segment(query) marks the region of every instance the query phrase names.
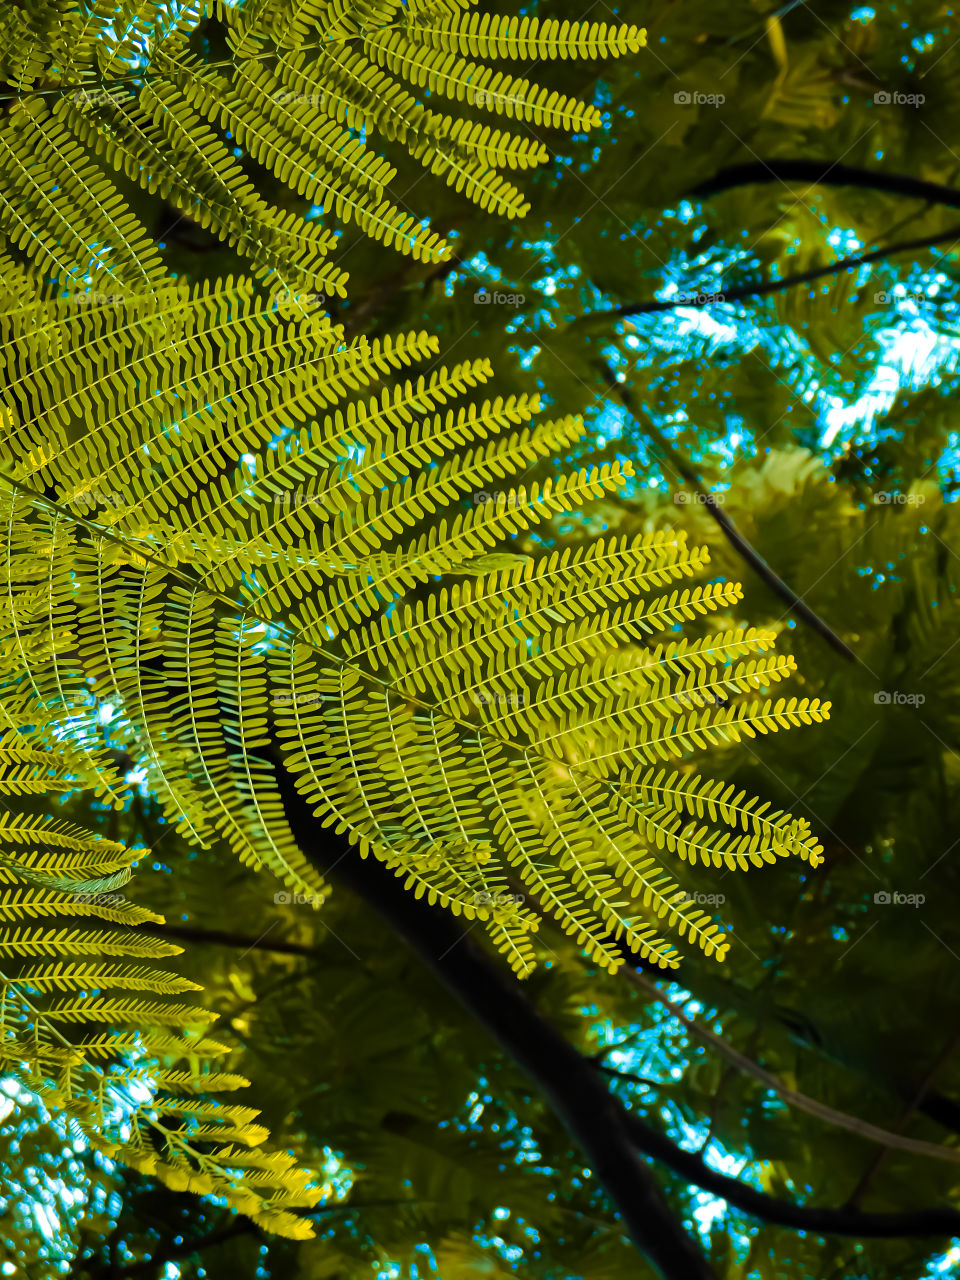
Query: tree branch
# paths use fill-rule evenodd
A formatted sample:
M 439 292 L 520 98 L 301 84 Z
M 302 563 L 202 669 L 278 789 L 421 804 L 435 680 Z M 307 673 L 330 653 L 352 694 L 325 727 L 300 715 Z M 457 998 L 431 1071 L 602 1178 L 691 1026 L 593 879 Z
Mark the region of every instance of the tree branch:
M 693 309 L 705 309 L 711 306 L 757 298 L 785 291 L 792 287 L 863 266 L 902 253 L 934 246 L 947 241 L 960 240 L 960 226 L 954 226 L 948 230 L 925 237 L 920 237 L 861 254 L 845 257 L 827 265 L 774 280 L 739 287 L 731 290 L 719 289 L 715 292 L 698 293 L 692 300 L 651 300 L 624 304 L 615 308 L 588 313 L 571 321 L 568 327 L 573 329 L 595 321 L 607 321 L 636 315 L 666 312 L 682 307 Z
M 724 1007 L 752 1020 L 759 1026 L 774 1025 L 805 1049 L 844 1071 L 868 1079 L 872 1088 L 879 1087 L 904 1104 L 918 1096 L 918 1085 L 892 1076 L 884 1070 L 883 1058 L 871 1055 L 851 1058 L 849 1051 L 834 1041 L 825 1042 L 816 1026 L 801 1009 L 790 1006 L 756 1004 L 756 990 L 728 979 L 703 982 L 704 971 L 689 966 L 683 980 L 705 1006 Z M 960 1135 L 960 1104 L 945 1093 L 927 1091 L 914 1109 L 950 1132 Z M 621 953 L 628 965 L 636 971 L 651 972 L 653 977 L 662 979 L 662 971 L 652 972 L 649 966 L 641 966 L 638 957 L 622 946 Z M 615 940 L 611 945 L 621 945 Z
M 125 1264 L 119 1271 L 120 1280 L 136 1276 L 147 1276 L 151 1273 L 159 1274 L 168 1262 L 190 1258 L 193 1254 L 198 1253 L 235 1238 L 246 1235 L 262 1238 L 262 1231 L 251 1220 L 243 1216 L 237 1216 L 230 1223 L 204 1236 L 176 1244 L 169 1240 L 153 1257 Z
M 771 1224 L 828 1235 L 870 1238 L 952 1237 L 960 1233 L 960 1212 L 949 1207 L 892 1213 L 870 1213 L 857 1210 L 824 1208 L 796 1204 L 770 1196 L 710 1167 L 698 1153 L 685 1151 L 632 1112 L 625 1112 L 624 1122 L 627 1132 L 639 1151 L 663 1164 L 701 1189 L 714 1193 L 742 1212 Z
M 630 414 L 638 421 L 677 473 L 697 491 L 707 512 L 718 525 L 732 547 L 758 575 L 773 593 L 786 604 L 789 610 L 818 634 L 839 654 L 847 660 L 856 661 L 856 654 L 832 629 L 775 571 L 758 553 L 725 514 L 713 495 L 700 482 L 695 472 L 652 421 L 635 403 L 628 389 L 617 380 L 614 371 L 604 363 L 602 369 L 605 379 Z
M 897 174 L 889 174 L 827 160 L 791 159 L 776 158 L 743 163 L 726 167 L 691 190 L 690 195 L 702 199 L 745 185 L 778 182 L 785 185 L 794 182 L 833 186 L 850 186 L 924 200 L 952 208 L 960 208 L 960 190 L 946 185 Z
M 638 958 L 620 938 L 610 936 L 607 943 L 621 955 L 625 962 L 618 972 L 619 976 L 642 990 L 665 1007 L 693 1035 L 712 1048 L 731 1065 L 761 1082 L 790 1106 L 887 1148 L 891 1147 L 953 1163 L 960 1163 L 960 1147 L 951 1147 L 909 1138 L 900 1133 L 884 1129 L 858 1117 L 831 1107 L 790 1088 L 780 1079 L 741 1053 L 721 1037 L 686 1014 L 680 1005 L 664 994 L 651 979 L 638 970 Z M 552 920 L 552 913 L 534 894 L 524 891 L 528 904 L 535 906 L 545 920 Z M 594 1068 L 610 1073 L 602 1064 L 607 1052 L 620 1046 L 612 1044 L 589 1060 Z M 662 1083 L 633 1076 L 639 1083 L 664 1088 Z M 655 976 L 663 977 L 660 969 Z
M 960 1163 L 960 1150 L 914 1140 L 870 1124 L 787 1088 L 775 1077 L 736 1051 L 721 1038 L 686 1016 L 681 1009 L 648 980 L 635 971 L 637 957 L 632 956 L 629 967 L 621 971 L 624 977 L 634 982 L 663 1004 L 696 1036 L 708 1043 L 730 1063 L 766 1084 L 796 1108 L 871 1140 L 879 1142 L 886 1148 L 895 1147 L 923 1155 Z M 171 925 L 142 925 L 139 929 L 153 934 L 196 943 L 203 943 L 307 957 L 316 957 L 317 949 L 312 945 L 253 938 L 241 934 Z M 593 1065 L 605 1074 L 623 1077 L 628 1074 L 604 1066 L 597 1059 Z M 662 1082 L 630 1076 L 633 1080 L 662 1088 Z M 919 1097 L 911 1109 L 919 1109 Z
M 511 975 L 468 936 L 451 913 L 431 906 L 403 887 L 402 881 L 373 856 L 365 859 L 323 830 L 283 766 L 277 768 L 278 783 L 288 823 L 302 851 L 314 864 L 351 889 L 380 914 L 456 998 L 530 1078 L 582 1152 L 622 1221 L 624 1230 L 664 1280 L 715 1280 L 713 1271 L 673 1213 L 624 1130 L 621 1106 L 605 1087 L 597 1072 L 555 1028 L 540 1017 Z
M 790 1088 L 779 1078 L 739 1052 L 720 1037 L 685 1014 L 680 1006 L 666 996 L 648 979 L 626 965 L 619 972 L 625 979 L 645 991 L 662 1004 L 694 1035 L 709 1045 L 734 1066 L 761 1082 L 790 1106 L 883 1147 L 902 1150 L 952 1163 L 960 1163 L 960 1147 L 952 1147 L 910 1138 L 900 1133 L 882 1128 L 860 1118 L 838 1110 Z
M 598 1083 L 598 1064 L 575 1049 L 543 1019 L 503 967 L 478 948 L 449 913 L 427 905 L 403 887 L 401 881 L 372 856 L 363 861 L 354 849 L 344 855 L 342 845 L 317 847 L 318 822 L 281 767 L 277 770 L 286 814 L 300 846 L 328 875 L 349 887 L 380 913 L 446 986 L 533 1079 L 584 1153 L 624 1220 L 636 1245 L 670 1280 L 693 1280 L 713 1274 L 694 1248 L 649 1178 L 640 1176 L 636 1165 L 623 1160 L 622 1140 L 700 1188 L 715 1193 L 737 1209 L 764 1222 L 822 1234 L 866 1238 L 948 1237 L 960 1234 L 960 1211 L 948 1207 L 895 1213 L 876 1213 L 800 1205 L 774 1198 L 710 1167 L 697 1153 L 688 1152 L 633 1113 Z

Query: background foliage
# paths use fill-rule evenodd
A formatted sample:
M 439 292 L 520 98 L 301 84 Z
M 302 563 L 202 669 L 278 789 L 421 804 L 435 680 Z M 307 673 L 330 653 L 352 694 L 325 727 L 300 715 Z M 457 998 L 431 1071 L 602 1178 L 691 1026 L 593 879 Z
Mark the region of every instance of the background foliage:
M 392 260 L 347 226 L 335 258 L 351 272 L 350 303 L 330 303 L 339 318 L 371 335 L 422 326 L 441 335 L 444 352 L 489 354 L 504 392 L 540 389 L 561 414 L 585 410 L 594 428 L 575 461 L 633 460 L 639 475 L 633 491 L 545 534 L 560 546 L 596 531 L 680 527 L 712 545 L 715 576 L 744 580 L 744 620 L 789 631 L 806 693 L 834 703 L 830 725 L 766 741 L 762 759 L 745 743 L 715 754 L 716 772 L 809 819 L 826 847 L 820 870 L 782 864 L 774 875 L 715 877 L 737 931 L 723 969 L 688 960 L 663 989 L 724 1040 L 805 1095 L 878 1125 L 944 1145 L 960 1127 L 960 1023 L 952 1009 L 960 943 L 955 911 L 960 677 L 957 613 L 956 439 L 950 408 L 956 377 L 956 262 L 953 238 L 753 299 L 715 299 L 877 248 L 946 234 L 960 218 L 946 203 L 864 185 L 762 180 L 698 198 L 693 191 L 729 165 L 803 159 L 954 185 L 960 62 L 952 13 L 940 3 L 898 3 L 882 8 L 733 1 L 723 6 L 675 2 L 644 15 L 595 7 L 590 15 L 644 22 L 648 49 L 612 66 L 541 67 L 543 82 L 597 102 L 605 123 L 589 138 L 547 139 L 553 163 L 525 184 L 532 211 L 516 228 L 470 212 L 430 173 L 414 173 L 396 198 L 454 237 L 458 260 L 444 265 Z M 270 1240 L 211 1200 L 201 1204 L 94 1158 L 24 1098 L 3 1136 L 4 1248 L 26 1276 L 301 1276 L 634 1276 L 647 1274 L 544 1102 L 454 1002 L 349 893 L 335 894 L 319 915 L 300 902 L 275 901 L 251 872 L 196 856 L 143 796 L 122 815 L 87 807 L 68 815 L 145 849 L 134 891 L 167 916 L 169 935 L 191 942 L 179 963 L 213 1009 L 276 1139 L 326 1178 L 316 1241 Z M 797 1110 L 689 1032 L 645 991 L 593 967 L 560 935 L 546 937 L 553 959 L 529 981 L 536 1007 L 604 1066 L 632 1108 L 712 1164 L 785 1200 L 886 1211 L 957 1203 L 955 1167 L 911 1152 L 887 1150 Z M 950 1238 L 842 1239 L 757 1223 L 658 1166 L 674 1205 L 704 1242 L 719 1277 L 905 1280 L 953 1272 Z M 754 547 L 857 654 L 850 663 L 801 623 L 741 561 L 677 466 L 680 458 Z M 231 254 L 157 196 L 142 204 L 167 264 L 196 281 L 237 269 Z M 714 299 L 612 321 L 587 313 L 681 296 Z M 537 5 L 540 16 L 583 17 L 563 3 Z M 277 204 L 290 198 L 244 158 Z M 524 298 L 522 303 L 475 301 L 476 291 Z M 629 410 L 604 373 L 622 378 Z

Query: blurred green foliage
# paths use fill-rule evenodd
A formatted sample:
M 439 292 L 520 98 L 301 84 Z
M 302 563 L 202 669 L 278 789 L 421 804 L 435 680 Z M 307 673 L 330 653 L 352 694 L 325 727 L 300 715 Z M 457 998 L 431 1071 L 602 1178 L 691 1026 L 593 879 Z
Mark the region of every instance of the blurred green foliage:
M 960 651 L 957 589 L 960 531 L 956 505 L 956 259 L 951 241 L 760 298 L 584 324 L 584 314 L 679 294 L 723 293 L 809 270 L 844 256 L 943 233 L 960 217 L 945 205 L 863 186 L 758 181 L 699 200 L 691 192 L 727 166 L 781 158 L 817 160 L 953 185 L 959 168 L 960 58 L 951 8 L 929 0 L 900 0 L 886 7 L 694 1 L 639 14 L 604 6 L 602 16 L 646 22 L 650 36 L 642 58 L 603 69 L 544 67 L 542 81 L 597 102 L 606 114 L 602 137 L 560 142 L 552 167 L 530 183 L 532 214 L 516 229 L 454 204 L 454 196 L 428 175 L 396 194 L 456 238 L 459 262 L 443 268 L 392 262 L 348 231 L 341 242 L 352 291 L 339 316 L 372 334 L 423 325 L 441 334 L 445 350 L 491 356 L 504 392 L 539 386 L 565 412 L 583 409 L 597 422 L 589 459 L 633 458 L 641 477 L 632 495 L 550 531 L 558 545 L 600 531 L 679 526 L 711 544 L 716 575 L 745 582 L 745 620 L 789 630 L 805 693 L 831 699 L 834 718 L 820 730 L 712 753 L 713 771 L 811 820 L 827 850 L 823 868 L 716 878 L 738 933 L 723 969 L 688 960 L 671 988 L 735 1048 L 826 1105 L 932 1142 L 955 1143 L 960 1110 L 960 1022 L 951 1005 L 959 975 Z M 204 985 L 273 1134 L 326 1179 L 317 1240 L 296 1244 L 267 1240 L 223 1210 L 100 1166 L 80 1151 L 82 1203 L 67 1203 L 51 1160 L 70 1138 L 26 1107 L 3 1139 L 4 1244 L 20 1275 L 112 1280 L 127 1276 L 408 1277 L 641 1277 L 653 1274 L 634 1253 L 556 1120 L 520 1073 L 358 901 L 338 893 L 319 915 L 305 905 L 275 903 L 257 876 L 187 848 L 144 800 L 119 819 L 121 836 L 148 845 L 136 891 L 190 937 L 181 970 Z M 535 1005 L 589 1054 L 620 1040 L 618 1091 L 651 1122 L 772 1195 L 795 1201 L 887 1211 L 960 1203 L 952 1165 L 878 1147 L 779 1103 L 757 1079 L 733 1069 L 623 980 L 589 968 L 564 936 L 545 934 L 553 958 L 529 983 Z M 702 1239 L 721 1280 L 912 1280 L 955 1271 L 949 1240 L 842 1240 L 758 1224 L 660 1171 L 675 1208 Z M 603 380 L 608 364 L 758 552 L 857 653 L 850 664 L 801 624 L 741 560 L 694 491 Z M 196 279 L 230 269 L 230 255 L 158 208 L 152 212 L 170 264 Z M 519 307 L 473 301 L 482 287 L 525 296 Z M 537 5 L 539 15 L 581 17 L 566 0 Z

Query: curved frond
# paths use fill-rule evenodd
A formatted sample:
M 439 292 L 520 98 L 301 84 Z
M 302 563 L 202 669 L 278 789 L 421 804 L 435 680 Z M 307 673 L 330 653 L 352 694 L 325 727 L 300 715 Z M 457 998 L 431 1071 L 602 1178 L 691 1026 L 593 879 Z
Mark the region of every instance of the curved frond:
M 708 552 L 667 531 L 597 541 L 571 552 L 501 556 L 505 542 L 626 482 L 630 466 L 613 465 L 511 485 L 509 479 L 564 452 L 583 430 L 574 417 L 539 424 L 537 397 L 467 398 L 491 376 L 487 362 L 474 360 L 408 377 L 410 367 L 438 350 L 426 334 L 350 344 L 325 319 L 255 302 L 242 283 L 233 293 L 174 291 L 149 315 L 178 318 L 162 362 L 156 362 L 150 324 L 109 318 L 95 329 L 48 317 L 59 342 L 16 369 L 15 424 L 4 445 L 9 522 L 42 549 L 43 574 L 28 557 L 2 637 L 17 658 L 11 706 L 18 731 L 50 745 L 73 723 L 82 689 L 89 715 L 80 775 L 104 783 L 93 716 L 103 701 L 121 716 L 148 784 L 179 828 L 201 845 L 223 839 L 247 865 L 262 865 L 319 906 L 325 888 L 290 836 L 272 775 L 279 759 L 323 817 L 391 866 L 414 891 L 485 924 L 523 972 L 531 965 L 539 911 L 553 917 L 605 966 L 619 963 L 611 935 L 665 966 L 677 963 L 663 928 L 721 958 L 726 945 L 715 923 L 690 904 L 678 875 L 684 864 L 744 867 L 794 853 L 816 863 L 819 849 L 803 822 L 744 806 L 755 825 L 728 830 L 738 800 L 712 800 L 717 819 L 704 826 L 681 803 L 678 784 L 658 792 L 649 770 L 715 746 L 821 720 L 829 709 L 814 699 L 766 697 L 795 667 L 772 649 L 773 633 L 716 622 L 743 594 L 737 583 L 692 581 L 708 568 Z M 73 387 L 65 399 L 55 379 L 73 343 Z M 242 390 L 225 381 L 224 358 L 255 376 Z M 70 638 L 72 664 L 59 662 L 57 634 Z M 61 494 L 57 501 L 37 496 L 40 482 Z M 145 398 L 140 373 L 148 369 L 154 393 Z M 38 692 L 45 723 L 35 726 Z
M 0 813 L 0 921 L 0 1056 L 2 1069 L 70 1119 L 97 1149 L 140 1169 L 153 1159 L 155 1172 L 172 1187 L 192 1186 L 219 1195 L 277 1232 L 297 1237 L 309 1234 L 309 1225 L 294 1211 L 317 1198 L 307 1190 L 307 1177 L 267 1154 L 259 1157 L 257 1176 L 248 1175 L 243 1147 L 260 1146 L 268 1136 L 250 1108 L 227 1107 L 213 1099 L 181 1095 L 243 1086 L 242 1078 L 202 1070 L 200 1062 L 225 1052 L 224 1046 L 198 1037 L 214 1019 L 206 1010 L 174 999 L 201 988 L 172 971 L 135 962 L 176 956 L 182 948 L 130 927 L 149 921 L 162 924 L 162 918 L 112 892 L 128 878 L 133 852 L 71 824 L 35 815 Z M 119 927 L 86 929 L 64 921 L 89 914 Z M 108 1034 L 96 1032 L 97 1024 L 108 1024 Z M 156 1094 L 156 1077 L 167 1094 Z

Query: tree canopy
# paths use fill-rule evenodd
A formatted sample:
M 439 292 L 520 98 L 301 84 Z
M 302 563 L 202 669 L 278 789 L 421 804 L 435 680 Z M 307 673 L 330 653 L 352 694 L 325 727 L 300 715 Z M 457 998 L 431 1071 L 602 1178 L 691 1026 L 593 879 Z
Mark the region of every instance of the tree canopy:
M 379 124 L 378 148 L 396 170 L 383 195 L 419 253 L 398 251 L 283 167 L 301 161 L 290 126 L 270 151 L 216 118 L 227 68 L 256 36 L 260 0 L 174 7 L 189 37 L 169 55 L 200 66 L 188 103 L 238 176 L 192 205 L 159 176 L 86 146 L 148 235 L 132 258 L 198 292 L 262 267 L 259 288 L 285 281 L 276 307 L 315 339 L 328 317 L 343 344 L 415 331 L 436 336 L 425 369 L 489 358 L 500 397 L 539 395 L 548 420 L 581 414 L 587 430 L 554 435 L 502 481 L 495 473 L 460 493 L 465 512 L 512 512 L 517 493 L 565 473 L 617 474 L 581 505 L 499 535 L 490 557 L 578 552 L 588 541 L 676 532 L 709 551 L 708 584 L 744 586 L 708 623 L 709 636 L 740 625 L 776 634 L 776 653 L 796 658 L 789 694 L 831 706 L 829 719 L 784 733 L 721 739 L 696 756 L 696 771 L 808 824 L 824 860 L 792 858 L 746 873 L 707 863 L 689 881 L 690 906 L 717 924 L 724 961 L 685 945 L 672 971 L 610 929 L 612 966 L 560 922 L 541 888 L 510 873 L 494 906 L 535 914 L 537 967 L 521 981 L 474 920 L 407 890 L 384 864 L 320 822 L 292 784 L 280 796 L 305 862 L 331 889 L 319 910 L 306 880 L 299 891 L 179 829 L 145 768 L 123 706 L 105 735 L 123 805 L 74 789 L 10 802 L 19 811 L 48 812 L 135 851 L 137 874 L 123 893 L 145 916 L 137 931 L 183 949 L 169 964 L 215 1014 L 228 1069 L 251 1082 L 238 1097 L 313 1186 L 310 1240 L 276 1235 L 219 1193 L 195 1194 L 121 1164 L 12 1071 L 4 1077 L 2 1273 L 32 1280 L 260 1276 L 274 1280 L 346 1277 L 715 1277 L 726 1280 L 931 1280 L 960 1263 L 960 1027 L 950 1009 L 960 950 L 955 898 L 960 732 L 956 391 L 960 204 L 955 147 L 960 49 L 950 8 L 922 0 L 875 8 L 749 0 L 579 10 L 560 0 L 500 8 L 515 17 L 642 25 L 646 43 L 613 56 L 511 63 L 498 48 L 460 51 L 594 109 L 595 128 L 518 118 L 525 88 L 485 81 L 499 128 L 512 130 L 543 163 L 502 166 L 519 195 L 467 199 L 412 126 Z M 46 307 L 71 293 L 53 261 L 68 241 L 53 238 L 42 261 L 7 220 L 2 293 L 8 319 L 42 274 Z M 287 3 L 271 32 L 305 78 L 314 73 L 302 32 L 338 6 Z M 104 94 L 141 69 L 113 61 L 58 111 L 99 121 Z M 288 240 L 241 237 L 253 214 L 292 237 L 314 275 L 273 276 Z M 26 73 L 13 55 L 4 63 L 6 127 L 28 129 Z M 6 49 L 23 49 L 47 4 L 12 4 L 0 27 Z M 39 352 L 9 320 L 26 356 L 7 359 L 10 384 L 34 374 Z M 518 708 L 481 702 L 478 714 L 519 723 Z M 33 88 L 52 95 L 63 66 L 48 63 Z M 450 106 L 436 84 L 423 83 L 421 110 Z M 153 88 L 157 139 L 173 106 Z M 343 128 L 366 141 L 365 100 Z M 384 17 L 369 3 L 340 8 L 371 24 Z M 325 90 L 287 78 L 281 93 L 306 97 Z M 119 5 L 132 29 L 154 5 Z M 62 4 L 101 19 L 119 6 Z M 708 706 L 719 717 L 734 696 L 719 688 Z M 10 209 L 29 206 L 25 188 L 11 187 Z M 274 405 L 243 401 L 251 422 Z M 54 484 L 37 462 L 41 499 Z M 5 648 L 3 680 L 20 669 Z

